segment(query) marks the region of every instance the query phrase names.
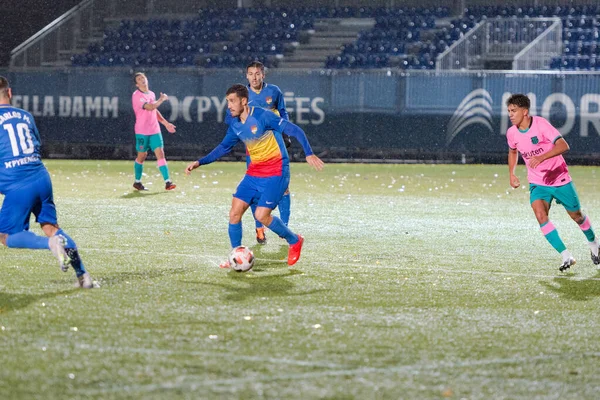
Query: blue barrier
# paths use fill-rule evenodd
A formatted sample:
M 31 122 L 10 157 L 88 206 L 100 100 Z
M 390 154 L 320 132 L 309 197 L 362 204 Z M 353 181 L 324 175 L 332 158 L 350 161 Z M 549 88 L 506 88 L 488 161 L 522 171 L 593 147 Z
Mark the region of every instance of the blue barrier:
M 382 71 L 345 71 L 317 70 L 301 72 L 274 70 L 268 72 L 267 80 L 283 89 L 291 119 L 307 132 L 315 150 L 334 156 L 345 152 L 356 157 L 393 158 L 411 154 L 426 154 L 432 156 L 453 153 L 477 154 L 486 153 L 506 154 L 505 132 L 509 125 L 504 102 L 511 93 L 527 93 L 532 99 L 532 114 L 542 115 L 554 123 L 571 145 L 572 153 L 583 155 L 600 152 L 600 95 L 596 93 L 600 83 L 600 75 L 592 74 L 546 73 L 535 74 L 513 73 L 453 73 Z M 90 145 L 133 149 L 133 133 L 134 117 L 131 105 L 131 95 L 135 89 L 130 73 L 117 71 L 104 72 L 84 70 L 72 70 L 65 72 L 7 72 L 14 93 L 13 104 L 31 112 L 35 117 L 45 145 L 62 147 Z M 160 71 L 148 73 L 151 91 L 168 93 L 171 100 L 160 107 L 161 113 L 179 128 L 175 135 L 164 134 L 167 147 L 172 145 L 172 158 L 190 156 L 191 152 L 203 152 L 217 145 L 226 131 L 223 121 L 226 105 L 223 94 L 230 85 L 246 81 L 242 70 L 215 70 L 211 71 Z

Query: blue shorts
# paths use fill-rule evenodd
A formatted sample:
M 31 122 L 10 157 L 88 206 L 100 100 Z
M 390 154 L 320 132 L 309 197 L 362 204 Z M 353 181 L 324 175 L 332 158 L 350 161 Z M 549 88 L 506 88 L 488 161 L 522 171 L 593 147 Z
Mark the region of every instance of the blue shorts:
M 250 204 L 256 204 L 260 207 L 275 209 L 289 185 L 290 178 L 289 169 L 284 168 L 282 176 L 268 177 L 257 177 L 245 175 L 236 190 L 236 193 L 232 196 Z
M 57 225 L 57 217 L 55 205 L 53 199 L 53 192 L 51 180 L 48 172 L 45 170 L 23 187 L 5 193 L 4 201 L 0 210 L 0 233 L 7 234 L 14 234 L 25 230 L 29 230 L 29 222 L 31 214 L 34 214 L 38 223 L 47 223 Z

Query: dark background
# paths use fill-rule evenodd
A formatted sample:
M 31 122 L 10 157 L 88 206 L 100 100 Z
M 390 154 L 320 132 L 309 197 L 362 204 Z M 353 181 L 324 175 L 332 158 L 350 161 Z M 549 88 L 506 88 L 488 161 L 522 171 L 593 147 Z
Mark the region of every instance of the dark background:
M 6 67 L 9 63 L 11 50 L 23 42 L 71 8 L 78 4 L 82 0 L 5 0 L 1 2 L 0 21 L 0 67 Z

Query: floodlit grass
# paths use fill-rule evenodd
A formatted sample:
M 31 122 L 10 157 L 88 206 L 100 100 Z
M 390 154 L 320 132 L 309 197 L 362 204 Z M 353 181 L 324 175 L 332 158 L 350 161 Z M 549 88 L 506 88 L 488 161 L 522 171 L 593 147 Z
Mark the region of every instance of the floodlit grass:
M 301 259 L 293 269 L 285 265 L 286 244 L 269 231 L 267 246 L 256 246 L 251 215 L 244 216 L 244 243 L 253 247 L 258 260 L 253 271 L 243 274 L 218 269 L 229 250 L 227 223 L 231 194 L 243 173 L 243 163 L 219 163 L 197 169 L 190 178 L 183 175 L 184 163 L 169 163 L 178 190 L 167 193 L 154 163 L 147 164 L 144 182 L 151 190 L 142 194 L 131 190 L 133 162 L 83 161 L 49 161 L 61 225 L 78 243 L 88 269 L 103 287 L 88 292 L 73 288 L 74 275 L 61 273 L 50 252 L 0 248 L 0 399 L 60 398 L 163 399 L 167 398 L 372 399 L 597 399 L 600 392 L 600 274 L 592 264 L 584 236 L 560 206 L 554 206 L 550 216 L 578 261 L 570 274 L 558 274 L 559 257 L 542 236 L 528 204 L 527 189 L 509 189 L 506 166 L 356 165 L 331 164 L 319 174 L 305 164 L 292 166 L 292 228 L 307 237 Z M 583 206 L 600 232 L 600 193 L 596 167 L 571 167 Z M 519 175 L 525 183 L 525 171 L 521 165 Z

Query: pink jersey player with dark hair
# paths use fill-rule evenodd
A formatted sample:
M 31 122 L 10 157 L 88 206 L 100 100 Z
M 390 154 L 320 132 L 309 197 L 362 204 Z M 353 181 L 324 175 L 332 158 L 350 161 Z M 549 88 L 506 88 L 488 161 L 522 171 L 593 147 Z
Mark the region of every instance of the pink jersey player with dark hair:
M 136 190 L 147 190 L 141 181 L 143 170 L 143 164 L 147 157 L 148 151 L 152 150 L 156 156 L 159 170 L 165 182 L 165 190 L 172 190 L 177 187 L 171 180 L 169 176 L 169 171 L 164 152 L 164 143 L 160 127 L 159 122 L 165 126 L 168 132 L 174 133 L 176 126 L 166 120 L 158 110 L 159 106 L 169 98 L 166 94 L 162 93 L 157 101 L 154 92 L 149 90 L 147 76 L 143 73 L 139 72 L 134 75 L 134 79 L 137 89 L 132 95 L 132 105 L 136 117 L 135 130 L 137 155 L 134 166 L 135 180 L 133 186 Z
M 553 200 L 564 206 L 568 214 L 578 225 L 586 237 L 591 253 L 592 264 L 599 265 L 600 261 L 598 242 L 589 218 L 582 213 L 580 202 L 565 161 L 562 154 L 569 150 L 569 146 L 558 130 L 542 117 L 529 115 L 530 101 L 528 97 L 522 94 L 514 94 L 507 101 L 508 114 L 513 125 L 507 130 L 507 140 L 509 148 L 508 161 L 510 183 L 513 188 L 520 187 L 520 180 L 515 174 L 519 153 L 523 159 L 527 168 L 530 193 L 530 203 L 541 230 L 545 237 L 555 250 L 561 254 L 563 260 L 558 270 L 565 271 L 575 264 L 575 260 L 560 237 L 554 225 L 549 219 L 549 211 Z

